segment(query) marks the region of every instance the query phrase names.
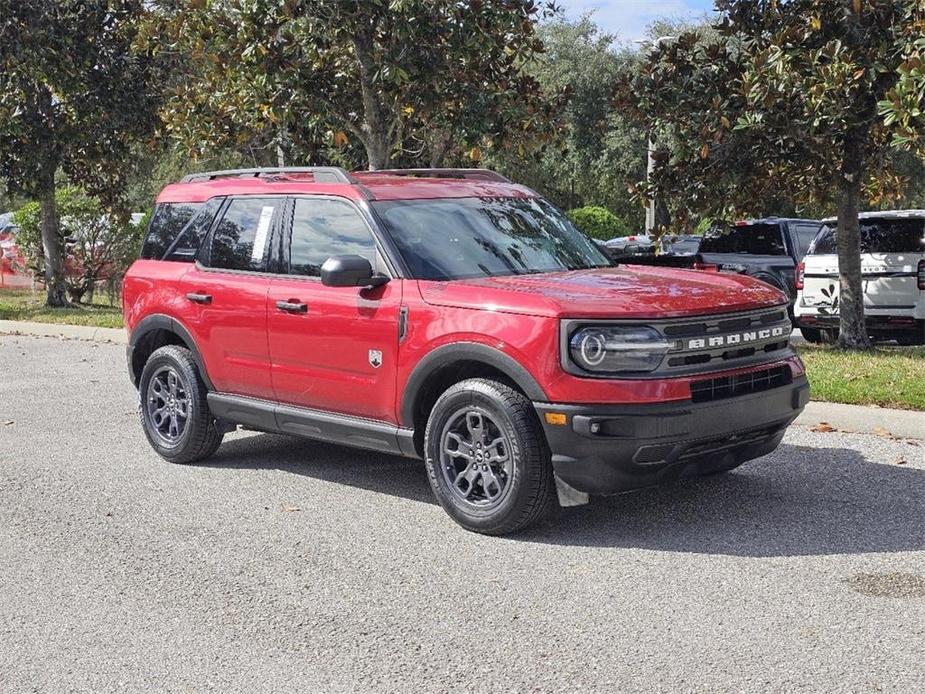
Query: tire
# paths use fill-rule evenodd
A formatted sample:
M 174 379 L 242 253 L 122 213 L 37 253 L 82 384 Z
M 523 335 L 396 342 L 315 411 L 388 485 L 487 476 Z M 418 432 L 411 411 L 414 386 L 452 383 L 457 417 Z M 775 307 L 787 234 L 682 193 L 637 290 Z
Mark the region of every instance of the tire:
M 556 506 L 554 480 L 549 449 L 532 404 L 527 398 L 507 385 L 488 379 L 469 379 L 453 385 L 439 397 L 432 410 L 425 431 L 425 462 L 431 486 L 441 506 L 459 524 L 468 530 L 489 535 L 503 535 L 521 530 L 547 516 Z
M 800 331 L 802 335 L 808 342 L 816 344 L 823 344 L 823 340 L 822 331 L 817 328 L 802 328 L 801 326 Z
M 150 444 L 160 456 L 172 463 L 183 464 L 199 461 L 213 455 L 222 443 L 223 433 L 218 429 L 207 403 L 207 391 L 189 349 L 169 344 L 154 351 L 144 366 L 139 383 L 139 414 L 145 434 Z

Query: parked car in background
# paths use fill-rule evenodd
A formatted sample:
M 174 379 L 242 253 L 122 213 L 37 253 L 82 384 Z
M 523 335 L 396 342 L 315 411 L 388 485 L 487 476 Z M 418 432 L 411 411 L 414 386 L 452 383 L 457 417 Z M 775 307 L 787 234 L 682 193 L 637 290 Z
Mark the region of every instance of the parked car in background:
M 772 217 L 768 218 L 716 224 L 705 233 L 696 254 L 687 256 L 676 255 L 640 256 L 621 258 L 619 262 L 730 272 L 749 276 L 762 281 L 784 292 L 789 297 L 791 310 L 796 297 L 795 271 L 821 227 L 821 223 L 816 220 Z
M 654 238 L 643 234 L 618 237 L 604 242 L 604 247 L 611 258 L 618 258 L 623 256 L 642 255 L 654 255 L 656 247 L 656 242 Z
M 661 239 L 662 254 L 672 256 L 692 256 L 698 253 L 703 237 L 699 235 L 688 234 L 686 235 L 675 235 Z
M 925 344 L 925 210 L 863 212 L 860 216 L 862 282 L 865 316 L 868 332 L 874 339 L 895 339 L 901 344 Z M 831 342 L 837 337 L 839 320 L 838 300 L 840 287 L 836 243 L 836 219 L 827 219 L 804 260 L 799 266 L 796 278 L 798 297 L 795 307 L 796 321 L 806 339 L 816 342 Z

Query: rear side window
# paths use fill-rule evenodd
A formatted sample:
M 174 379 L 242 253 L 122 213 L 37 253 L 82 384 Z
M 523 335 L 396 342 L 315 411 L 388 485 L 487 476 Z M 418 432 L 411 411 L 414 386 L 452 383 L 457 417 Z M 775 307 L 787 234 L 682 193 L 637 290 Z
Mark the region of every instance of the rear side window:
M 222 204 L 224 198 L 213 198 L 207 202 L 184 228 L 172 246 L 168 250 L 164 260 L 192 262 L 195 258 L 200 247 L 207 235 L 215 216 Z
M 320 276 L 321 265 L 331 256 L 350 254 L 366 258 L 375 269 L 377 265 L 375 242 L 364 220 L 353 206 L 346 202 L 320 198 L 316 199 L 300 198 L 295 200 L 289 255 L 289 274 L 309 276 Z
M 724 225 L 715 227 L 707 232 L 699 248 L 699 253 L 731 253 L 757 255 L 787 255 L 780 224 L 764 223 L 739 225 Z
M 261 272 L 266 270 L 271 229 L 278 207 L 282 205 L 282 199 L 266 198 L 235 198 L 230 201 L 222 218 L 214 228 L 212 235 L 208 265 L 212 268 Z
M 861 253 L 911 253 L 920 254 L 925 253 L 925 219 L 866 219 L 860 221 Z M 837 232 L 834 226 L 824 226 L 810 250 L 810 254 L 817 255 L 837 254 Z
M 822 227 L 820 224 L 813 224 L 797 223 L 792 226 L 799 246 L 799 254 L 801 257 L 806 255 L 813 241 Z
M 140 258 L 161 260 L 170 248 L 177 240 L 181 232 L 203 205 L 199 203 L 163 203 L 155 206 L 151 221 L 142 248 Z

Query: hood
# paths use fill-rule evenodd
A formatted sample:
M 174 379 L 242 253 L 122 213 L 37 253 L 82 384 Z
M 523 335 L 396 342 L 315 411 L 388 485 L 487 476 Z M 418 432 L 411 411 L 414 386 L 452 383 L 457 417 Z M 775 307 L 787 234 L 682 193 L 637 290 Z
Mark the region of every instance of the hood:
M 434 305 L 570 318 L 639 318 L 656 319 L 740 311 L 787 303 L 787 299 L 782 292 L 760 281 L 742 275 L 642 266 L 621 266 L 612 268 L 559 272 L 530 275 L 479 278 L 444 282 L 419 281 L 419 285 L 425 301 Z

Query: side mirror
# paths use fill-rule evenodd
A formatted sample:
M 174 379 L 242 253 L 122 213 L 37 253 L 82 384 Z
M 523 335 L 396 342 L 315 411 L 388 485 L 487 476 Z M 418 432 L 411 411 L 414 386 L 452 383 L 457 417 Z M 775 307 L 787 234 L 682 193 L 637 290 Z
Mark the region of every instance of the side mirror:
M 385 284 L 390 280 L 387 276 L 380 274 L 373 274 L 372 266 L 367 259 L 357 255 L 339 255 L 331 257 L 324 262 L 321 269 L 321 278 L 323 285 L 334 287 L 377 287 Z

